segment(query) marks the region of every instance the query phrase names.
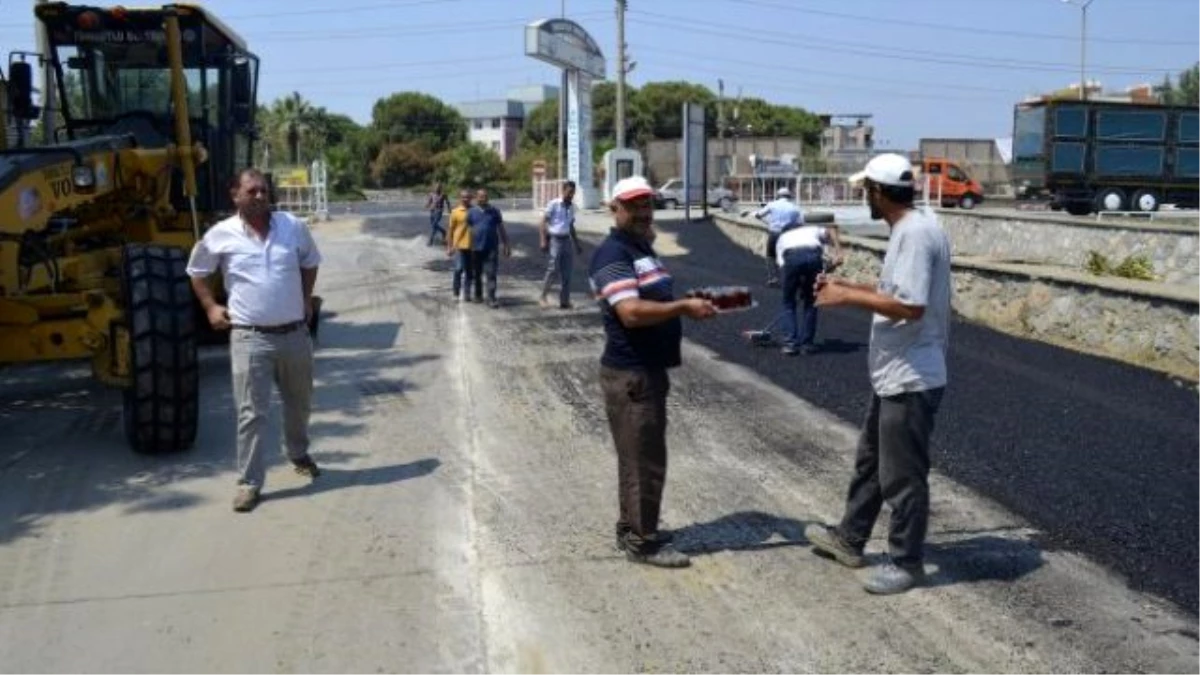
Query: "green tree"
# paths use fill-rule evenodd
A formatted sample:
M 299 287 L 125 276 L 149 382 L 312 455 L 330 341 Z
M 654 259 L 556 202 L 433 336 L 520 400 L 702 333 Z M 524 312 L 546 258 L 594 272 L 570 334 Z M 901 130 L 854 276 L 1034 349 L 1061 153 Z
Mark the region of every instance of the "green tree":
M 314 107 L 298 92 L 294 92 L 285 98 L 276 100 L 272 106 L 270 119 L 273 126 L 270 130 L 272 135 L 277 137 L 284 141 L 288 150 L 290 163 L 295 165 L 300 163 L 299 151 L 301 139 L 311 132 L 314 113 Z
M 495 152 L 481 144 L 468 142 L 458 146 L 439 157 L 437 161 L 441 164 L 433 175 L 444 184 L 451 193 L 461 188 L 474 188 L 495 186 L 505 180 L 508 170 L 504 163 Z
M 710 133 L 715 131 L 715 95 L 704 86 L 682 81 L 648 82 L 638 92 L 628 107 L 634 111 L 637 119 L 642 119 L 649 127 L 646 131 L 647 139 L 669 139 L 680 138 L 682 134 L 682 105 L 687 102 L 704 104 L 708 110 L 706 117 Z
M 1171 105 L 1186 105 L 1195 106 L 1200 105 L 1200 62 L 1190 68 L 1179 73 L 1176 82 L 1169 75 L 1165 76 L 1162 84 L 1157 87 L 1157 91 L 1163 103 Z
M 377 101 L 373 107 L 372 126 L 387 143 L 421 142 L 433 152 L 441 152 L 462 143 L 466 138 L 466 123 L 458 112 L 435 97 L 417 92 L 401 92 Z
M 533 109 L 525 121 L 519 141 L 519 147 L 534 147 L 549 144 L 556 147 L 557 143 L 556 135 L 558 127 L 558 102 L 555 98 L 544 102 Z
M 371 176 L 375 184 L 385 188 L 420 185 L 426 182 L 434 168 L 433 157 L 427 146 L 419 142 L 406 142 L 385 145 L 371 166 Z

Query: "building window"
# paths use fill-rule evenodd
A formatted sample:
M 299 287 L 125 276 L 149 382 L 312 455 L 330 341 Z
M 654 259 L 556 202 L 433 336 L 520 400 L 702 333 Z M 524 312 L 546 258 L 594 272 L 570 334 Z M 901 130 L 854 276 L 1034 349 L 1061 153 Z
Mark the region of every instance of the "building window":
M 493 118 L 491 121 L 491 128 L 495 129 L 499 129 L 501 126 L 501 118 Z
M 483 121 L 478 119 L 477 119 L 473 121 L 473 128 L 479 130 L 479 129 L 483 129 Z
M 493 141 L 491 144 L 492 150 L 497 152 L 498 153 L 500 152 L 501 148 L 501 142 L 499 141 Z

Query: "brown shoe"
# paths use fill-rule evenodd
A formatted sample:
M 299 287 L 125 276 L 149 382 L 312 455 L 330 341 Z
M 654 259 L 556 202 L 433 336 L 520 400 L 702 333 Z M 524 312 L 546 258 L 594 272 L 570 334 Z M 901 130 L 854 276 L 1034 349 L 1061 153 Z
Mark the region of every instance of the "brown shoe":
M 253 510 L 259 502 L 259 489 L 249 486 L 240 486 L 238 492 L 233 501 L 233 507 L 236 512 L 249 512 Z
M 320 471 L 317 465 L 308 455 L 298 460 L 293 460 L 292 463 L 296 473 L 314 479 L 320 475 Z

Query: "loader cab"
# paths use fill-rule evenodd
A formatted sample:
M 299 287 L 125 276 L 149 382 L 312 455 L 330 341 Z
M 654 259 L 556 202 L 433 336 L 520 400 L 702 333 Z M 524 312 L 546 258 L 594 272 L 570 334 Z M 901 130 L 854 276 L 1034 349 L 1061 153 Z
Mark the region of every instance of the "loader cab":
M 239 169 L 253 165 L 258 58 L 249 51 L 244 40 L 200 6 L 174 5 L 149 10 L 50 3 L 36 6 L 36 17 L 46 26 L 50 48 L 49 60 L 56 73 L 61 118 L 55 143 L 103 137 L 131 137 L 139 147 L 160 148 L 175 143 L 174 109 L 164 20 L 168 11 L 174 10 L 179 18 L 186 105 L 192 140 L 205 148 L 209 159 L 197 167 L 197 209 L 211 215 L 229 210 L 227 186 Z

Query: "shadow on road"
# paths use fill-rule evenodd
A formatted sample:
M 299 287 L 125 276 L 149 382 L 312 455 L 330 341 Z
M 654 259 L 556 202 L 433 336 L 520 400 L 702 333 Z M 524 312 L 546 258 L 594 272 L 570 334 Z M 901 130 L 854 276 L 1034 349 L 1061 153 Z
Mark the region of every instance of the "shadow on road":
M 953 542 L 931 543 L 926 546 L 926 562 L 936 566 L 936 572 L 930 574 L 926 586 L 937 587 L 989 581 L 1013 582 L 1034 572 L 1046 564 L 1042 552 L 1034 542 L 987 535 Z
M 807 545 L 808 541 L 804 535 L 804 523 L 794 519 L 781 517 L 757 511 L 749 511 L 730 514 L 709 522 L 693 524 L 674 531 L 674 544 L 681 552 L 691 555 L 710 554 L 723 551 L 749 551 L 764 550 L 782 547 Z
M 440 467 L 441 461 L 432 457 L 413 462 L 396 465 L 359 469 L 344 469 L 322 468 L 320 476 L 307 485 L 263 493 L 264 500 L 276 501 L 301 496 L 308 496 L 336 490 L 358 487 L 387 485 L 430 475 Z

